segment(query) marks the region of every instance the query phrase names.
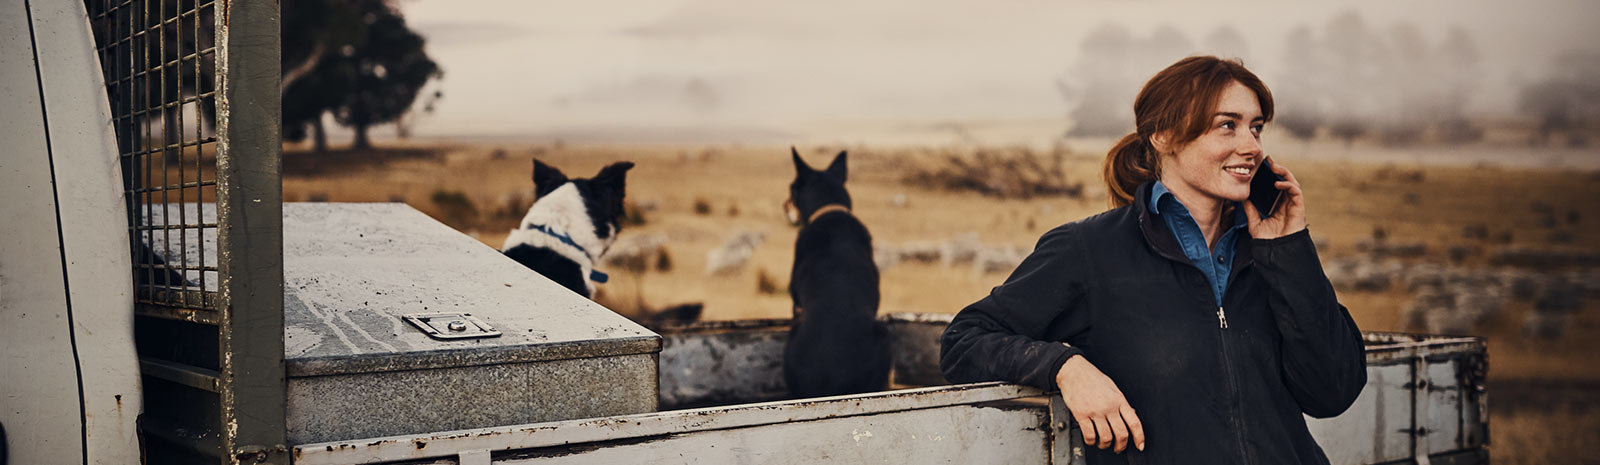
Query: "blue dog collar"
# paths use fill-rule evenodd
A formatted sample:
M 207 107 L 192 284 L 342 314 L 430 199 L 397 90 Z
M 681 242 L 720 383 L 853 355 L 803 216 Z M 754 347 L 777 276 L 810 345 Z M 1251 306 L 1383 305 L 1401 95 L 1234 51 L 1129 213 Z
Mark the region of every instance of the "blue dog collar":
M 565 244 L 577 249 L 587 257 L 591 257 L 591 261 L 595 260 L 583 247 L 579 245 L 568 235 L 556 231 L 544 225 L 538 225 L 530 224 L 529 228 L 533 230 L 538 231 L 554 238 Z M 597 283 L 606 283 L 609 279 L 608 274 L 592 269 L 589 275 L 589 279 Z

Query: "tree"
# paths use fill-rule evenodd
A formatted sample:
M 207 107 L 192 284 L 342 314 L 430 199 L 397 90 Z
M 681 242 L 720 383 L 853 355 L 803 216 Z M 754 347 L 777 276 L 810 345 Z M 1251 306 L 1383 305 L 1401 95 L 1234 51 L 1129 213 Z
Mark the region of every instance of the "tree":
M 1449 143 L 1461 143 L 1477 141 L 1483 137 L 1483 129 L 1470 123 L 1465 116 L 1467 103 L 1478 85 L 1482 75 L 1480 67 L 1481 55 L 1471 33 L 1460 27 L 1452 27 L 1437 51 L 1443 72 L 1441 78 L 1445 84 L 1442 110 L 1438 123 L 1439 140 Z
M 353 149 L 371 148 L 367 133 L 371 126 L 395 121 L 409 110 L 419 91 L 428 80 L 443 75 L 436 64 L 423 51 L 424 39 L 407 28 L 402 17 L 381 0 L 360 0 L 366 7 L 365 24 L 367 33 L 363 45 L 344 49 L 337 61 L 341 76 L 349 77 L 352 87 L 334 111 L 336 121 L 353 128 L 356 133 Z
M 1555 69 L 1548 78 L 1522 87 L 1519 97 L 1519 108 L 1540 122 L 1537 142 L 1548 143 L 1555 133 L 1566 133 L 1570 145 L 1582 145 L 1586 143 L 1584 135 L 1579 132 L 1600 120 L 1600 54 L 1584 53 L 1568 53 L 1557 58 L 1553 64 Z
M 1330 134 L 1344 140 L 1347 151 L 1355 139 L 1368 133 L 1374 119 L 1379 118 L 1389 99 L 1380 91 L 1393 85 L 1386 71 L 1390 58 L 1381 41 L 1368 27 L 1360 15 L 1352 10 L 1331 19 L 1321 40 L 1321 47 L 1329 61 L 1323 72 L 1322 87 L 1316 90 L 1326 96 L 1328 116 L 1331 121 Z
M 1131 52 L 1137 49 L 1137 43 L 1129 31 L 1121 24 L 1109 23 L 1098 27 L 1088 34 L 1080 46 L 1080 57 L 1066 76 L 1057 81 L 1058 89 L 1073 108 L 1068 112 L 1073 125 L 1068 135 L 1105 136 L 1120 136 L 1133 130 L 1132 100 L 1138 90 L 1137 85 L 1128 83 L 1133 65 L 1130 61 Z
M 1273 125 L 1288 131 L 1291 136 L 1307 141 L 1314 137 L 1318 128 L 1324 125 L 1326 117 L 1325 66 L 1322 53 L 1310 28 L 1303 25 L 1291 30 L 1285 42 L 1284 72 L 1274 85 L 1274 98 L 1278 115 L 1274 117 Z
M 1411 145 L 1420 141 L 1429 122 L 1440 112 L 1438 108 L 1441 104 L 1438 87 L 1438 72 L 1426 41 L 1417 27 L 1409 22 L 1398 22 L 1391 27 L 1386 35 L 1379 38 L 1388 40 L 1383 45 L 1388 51 L 1389 63 L 1385 64 L 1384 86 L 1368 90 L 1382 95 L 1382 101 L 1394 107 L 1373 116 L 1377 138 L 1386 145 L 1395 146 Z
M 364 37 L 363 18 L 359 3 L 350 1 L 284 0 L 280 6 L 282 26 L 280 58 L 283 138 L 288 141 L 297 142 L 306 139 L 309 127 L 317 153 L 327 150 L 323 115 L 335 107 L 346 90 L 346 80 L 335 75 L 330 57 L 346 47 L 357 43 Z
M 1067 75 L 1058 81 L 1057 87 L 1073 108 L 1068 113 L 1074 124 L 1067 135 L 1102 136 L 1122 136 L 1134 130 L 1133 102 L 1143 83 L 1162 69 L 1195 51 L 1191 42 L 1178 30 L 1170 26 L 1160 26 L 1146 39 L 1135 38 L 1123 25 L 1108 22 L 1089 33 L 1080 46 L 1080 56 Z
M 383 0 L 312 1 L 293 0 L 284 2 L 283 111 L 284 136 L 290 140 L 304 140 L 308 126 L 313 130 L 318 151 L 325 148 L 322 121 L 324 113 L 332 112 L 336 122 L 355 129 L 354 149 L 370 148 L 368 130 L 375 125 L 394 122 L 407 113 L 425 82 L 443 75 L 437 65 L 425 54 L 423 38 L 408 29 L 400 13 Z

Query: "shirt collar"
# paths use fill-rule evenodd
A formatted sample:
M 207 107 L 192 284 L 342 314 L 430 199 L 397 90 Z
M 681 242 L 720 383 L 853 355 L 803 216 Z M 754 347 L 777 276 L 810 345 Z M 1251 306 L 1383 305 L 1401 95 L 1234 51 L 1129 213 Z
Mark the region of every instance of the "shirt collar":
M 1153 213 L 1161 215 L 1160 206 L 1161 202 L 1164 198 L 1171 197 L 1178 206 L 1178 214 L 1185 216 L 1189 216 L 1187 210 L 1165 186 L 1159 181 L 1155 181 L 1152 185 L 1148 208 Z M 1231 229 L 1246 226 L 1248 221 L 1241 205 L 1237 202 L 1233 202 L 1234 221 Z
M 1170 191 L 1159 181 L 1155 181 L 1151 189 L 1151 194 L 1149 198 L 1149 203 L 1148 207 L 1151 212 L 1157 214 L 1161 214 L 1159 207 L 1160 202 L 1162 198 L 1171 195 Z

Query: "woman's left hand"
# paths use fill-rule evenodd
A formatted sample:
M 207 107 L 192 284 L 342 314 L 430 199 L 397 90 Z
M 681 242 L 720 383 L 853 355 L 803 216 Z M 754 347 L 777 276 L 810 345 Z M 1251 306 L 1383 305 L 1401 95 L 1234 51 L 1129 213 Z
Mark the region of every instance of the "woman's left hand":
M 1283 177 L 1284 181 L 1277 181 L 1273 186 L 1281 191 L 1278 206 L 1270 217 L 1262 218 L 1252 202 L 1247 201 L 1243 202 L 1248 221 L 1249 234 L 1256 239 L 1272 239 L 1296 233 L 1307 228 L 1305 200 L 1299 181 L 1284 165 L 1275 162 L 1270 165 L 1273 172 Z

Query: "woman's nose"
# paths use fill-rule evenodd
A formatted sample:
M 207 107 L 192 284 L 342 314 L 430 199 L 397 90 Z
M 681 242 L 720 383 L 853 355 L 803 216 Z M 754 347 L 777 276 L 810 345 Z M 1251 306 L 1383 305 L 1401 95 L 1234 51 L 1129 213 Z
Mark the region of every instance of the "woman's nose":
M 1236 149 L 1238 153 L 1245 155 L 1260 155 L 1262 152 L 1262 147 L 1259 138 L 1248 131 L 1241 131 Z

